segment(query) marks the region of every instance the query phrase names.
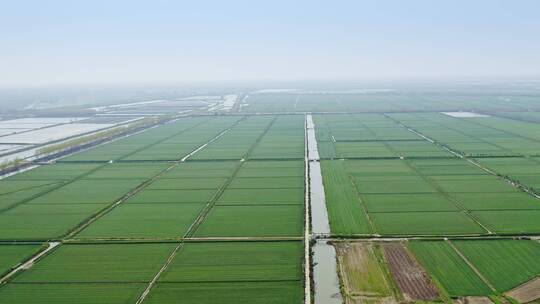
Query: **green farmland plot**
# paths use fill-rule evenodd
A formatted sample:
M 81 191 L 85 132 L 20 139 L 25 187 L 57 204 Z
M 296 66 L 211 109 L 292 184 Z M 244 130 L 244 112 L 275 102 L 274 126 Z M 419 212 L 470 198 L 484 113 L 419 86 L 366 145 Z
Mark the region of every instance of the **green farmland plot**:
M 231 189 L 303 189 L 304 185 L 304 179 L 301 177 L 290 177 L 286 176 L 278 177 L 255 177 L 238 177 L 234 178 L 228 188 Z
M 202 210 L 204 203 L 151 203 L 137 204 L 127 202 L 113 210 L 95 222 L 80 233 L 75 237 L 83 239 L 104 238 L 177 238 L 183 236 Z
M 31 268 L 20 273 L 7 285 L 0 287 L 0 302 L 5 303 L 110 303 L 135 303 L 146 286 L 161 267 L 177 244 L 65 244 L 59 247 L 33 265 Z
M 503 234 L 519 234 L 540 233 L 540 210 L 493 210 L 489 211 L 475 211 L 471 213 L 492 231 Z
M 7 240 L 44 240 L 58 238 L 64 235 L 79 224 L 92 215 L 103 209 L 107 205 L 101 204 L 25 204 L 1 213 L 0 214 L 0 239 Z
M 345 166 L 344 161 L 339 161 L 333 160 L 331 161 L 322 161 L 321 166 L 327 206 L 331 231 L 336 234 L 368 234 L 370 231 L 370 225 L 361 202 L 355 189 L 345 170 Z
M 540 158 L 511 157 L 513 158 L 484 158 L 478 159 L 479 162 L 494 171 L 501 175 L 507 176 L 511 179 L 518 182 L 524 186 L 524 187 L 532 189 L 533 191 L 540 192 Z
M 182 248 L 161 278 L 159 282 L 175 282 L 179 283 L 192 282 L 215 282 L 262 281 L 282 281 L 301 280 L 302 276 L 301 262 L 303 258 L 303 248 L 301 242 L 214 242 L 212 243 L 185 243 Z
M 185 177 L 187 178 L 161 178 L 157 180 L 144 189 L 151 190 L 196 190 L 217 189 L 226 182 L 227 178 L 223 177 L 202 177 L 192 178 Z
M 210 201 L 215 193 L 215 189 L 208 189 L 166 190 L 159 190 L 150 189 L 139 192 L 129 203 L 151 203 L 155 202 L 160 203 L 193 203 L 206 202 Z
M 455 159 L 365 160 L 349 160 L 323 161 L 322 165 L 327 205 L 333 234 L 358 234 L 345 225 L 355 225 L 354 220 L 364 221 L 366 210 L 375 233 L 386 235 L 458 235 L 494 233 L 537 233 L 538 229 L 536 211 L 540 211 L 540 201 L 518 189 L 499 177 L 487 173 L 481 169 L 461 159 Z M 336 204 L 334 196 L 342 196 L 341 204 Z M 353 217 L 353 213 L 351 208 L 356 208 L 360 212 Z M 341 181 L 330 183 L 332 179 Z M 340 226 L 341 233 L 335 229 Z M 331 168 L 328 164 L 334 164 Z
M 14 244 L 12 245 L 0 245 L 0 276 L 7 272 L 39 250 L 40 245 L 24 244 Z
M 303 180 L 304 174 L 304 165 L 302 161 L 249 161 L 244 163 L 241 169 L 237 174 L 236 177 L 248 178 L 257 177 L 264 177 L 268 178 L 273 177 L 295 177 Z
M 488 295 L 493 293 L 489 288 L 474 271 L 467 264 L 451 246 L 448 242 L 438 241 L 414 241 L 409 243 L 409 247 L 416 256 L 421 264 L 425 267 L 428 272 L 452 297 L 482 295 Z
M 524 122 L 502 118 L 490 117 L 457 118 L 438 113 L 417 113 L 415 114 L 391 114 L 390 116 L 432 138 L 449 146 L 454 149 L 471 156 L 486 156 L 537 155 L 540 148 L 540 127 L 537 123 Z
M 285 189 L 227 189 L 219 199 L 218 201 L 218 205 L 275 205 L 285 204 L 284 205 L 294 204 L 303 205 L 304 193 L 303 188 L 295 188 L 289 189 Z
M 239 161 L 223 161 L 201 162 L 187 161 L 172 169 L 164 173 L 161 177 L 161 179 L 204 178 L 228 178 L 239 165 Z
M 75 161 L 97 161 L 120 160 L 178 160 L 238 121 L 241 118 L 235 117 L 223 117 L 211 119 L 207 117 L 195 117 L 191 118 L 183 118 L 171 123 L 164 124 L 154 128 L 148 129 L 142 132 L 68 157 L 61 160 L 66 162 Z
M 109 204 L 119 199 L 125 194 L 131 191 L 144 182 L 142 179 L 122 179 L 104 180 L 106 179 L 93 180 L 81 179 L 36 198 L 27 202 L 26 205 L 51 205 L 66 204 L 70 205 L 81 204 Z M 92 195 L 80 195 L 84 193 L 90 189 L 92 189 Z
M 148 303 L 240 303 L 244 302 L 255 303 L 300 303 L 303 298 L 301 262 L 303 258 L 302 242 L 215 242 L 213 243 L 186 243 L 177 255 L 148 297 Z
M 272 116 L 250 116 L 250 117 L 242 121 L 221 137 L 193 156 L 193 159 L 206 160 L 228 160 L 232 159 L 239 160 L 246 156 L 250 149 L 272 124 L 275 118 Z
M 370 212 L 400 212 L 423 211 L 456 211 L 458 210 L 456 206 L 444 196 L 439 193 L 409 193 L 387 194 L 363 194 L 362 199 L 366 205 L 367 210 Z
M 187 129 L 205 121 L 205 118 L 184 118 L 172 123 L 165 124 L 158 127 L 145 130 L 145 131 L 92 149 L 78 153 L 63 159 L 63 161 L 99 161 L 118 160 L 127 157 L 152 146 L 167 139 L 183 133 Z
M 84 164 L 57 163 L 53 164 L 44 165 L 40 166 L 31 170 L 25 171 L 9 177 L 1 181 L 14 180 L 36 180 L 45 181 L 58 180 L 67 181 L 72 180 L 88 172 L 101 166 L 101 164 Z
M 110 282 L 123 283 L 130 283 L 149 282 L 161 267 L 176 245 L 172 243 L 163 243 L 161 244 L 72 244 L 62 245 L 30 268 L 15 277 L 13 281 L 17 283 L 106 283 Z
M 126 160 L 176 160 L 180 159 L 216 136 L 224 130 L 234 125 L 240 118 L 238 117 L 222 117 L 213 119 L 203 118 L 199 118 L 200 120 L 197 124 L 190 129 L 168 138 L 125 157 Z
M 4 191 L 0 195 L 0 210 L 8 209 L 21 202 L 27 201 L 62 185 L 63 181 L 30 181 L 8 180 L 4 180 L 0 183 L 1 191 Z
M 389 236 L 392 235 L 455 235 L 478 234 L 482 234 L 486 232 L 483 228 L 462 212 L 387 212 L 383 213 L 370 213 L 370 217 L 373 222 L 377 232 L 380 234 Z
M 481 241 L 471 240 L 465 241 L 452 241 L 458 249 L 499 292 L 505 292 L 534 278 L 540 275 L 540 245 L 537 241 L 519 240 L 485 240 Z
M 212 170 L 230 174 L 239 162 L 215 162 L 214 167 L 205 166 L 198 163 L 183 163 L 163 175 L 125 202 L 97 220 L 76 236 L 83 239 L 101 238 L 146 238 L 151 239 L 183 237 L 195 221 L 207 203 L 214 199 L 218 191 L 227 181 L 227 177 L 206 177 L 207 169 L 212 167 Z M 191 172 L 199 172 L 199 176 L 195 178 L 184 177 L 184 171 Z M 213 172 L 207 174 L 214 176 Z
M 26 171 L 10 177 L 0 180 L 0 211 L 11 208 L 15 205 L 29 201 L 53 190 L 61 187 L 98 168 L 100 165 L 93 164 L 89 165 L 72 164 L 55 164 L 53 165 L 47 165 L 38 167 L 32 170 Z
M 303 229 L 303 223 L 304 209 L 303 205 L 263 205 L 259 206 L 215 206 L 210 212 L 195 234 L 198 237 L 234 237 L 251 236 L 255 237 L 259 236 L 278 237 L 298 237 L 302 235 Z
M 276 120 L 265 135 L 253 150 L 250 156 L 250 159 L 293 159 L 291 158 L 302 159 L 304 156 L 304 115 L 285 115 L 281 116 L 278 116 Z
M 157 283 L 155 288 L 151 292 L 145 302 L 152 304 L 189 304 L 193 303 L 208 304 L 237 303 L 264 304 L 293 304 L 302 303 L 304 295 L 302 281 L 284 282 L 228 282 L 198 283 Z
M 526 193 L 517 191 L 515 192 L 502 192 L 480 193 L 453 193 L 452 196 L 459 200 L 464 207 L 469 210 L 514 210 L 540 209 L 540 200 Z
M 52 303 L 59 304 L 71 304 L 75 303 L 82 304 L 92 304 L 99 303 L 118 304 L 135 303 L 146 286 L 146 284 L 140 283 L 94 283 L 90 284 L 78 283 L 61 284 L 53 283 L 25 284 L 12 283 L 0 288 L 0 302 L 14 304 L 48 304 Z

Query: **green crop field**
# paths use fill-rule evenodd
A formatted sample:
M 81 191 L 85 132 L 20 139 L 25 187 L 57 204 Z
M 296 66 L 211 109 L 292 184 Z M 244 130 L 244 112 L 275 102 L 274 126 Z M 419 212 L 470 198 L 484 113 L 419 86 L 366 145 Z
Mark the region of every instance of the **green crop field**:
M 465 256 L 500 293 L 505 292 L 540 275 L 540 244 L 534 241 L 507 240 L 487 241 L 454 241 L 455 245 Z
M 471 295 L 487 295 L 493 293 L 490 289 L 455 251 L 448 243 L 441 241 L 437 242 L 417 241 L 409 243 L 409 247 L 421 263 L 435 280 L 452 296 Z
M 17 245 L 0 245 L 0 275 L 2 275 L 10 270 L 40 249 L 40 245 L 31 245 L 19 244 Z
M 301 262 L 303 252 L 301 242 L 216 242 L 214 243 L 191 243 L 185 244 L 161 278 L 160 282 L 176 283 L 195 282 L 218 282 L 261 281 L 282 281 L 301 280 L 302 276 Z
M 307 286 L 318 304 L 318 269 L 323 269 L 324 275 L 348 285 L 343 300 L 349 304 L 359 297 L 368 304 L 383 301 L 430 303 L 449 302 L 465 296 L 490 296 L 496 304 L 507 291 L 540 276 L 540 244 L 523 238 L 540 236 L 540 164 L 540 115 L 537 99 L 529 93 L 511 94 L 512 113 L 501 93 L 383 91 L 354 93 L 298 91 L 269 93 L 259 92 L 245 93 L 230 111 L 218 107 L 210 95 L 203 108 L 182 114 L 145 130 L 49 161 L 34 162 L 35 167 L 0 179 L 0 274 L 0 303 L 114 303 L 206 303 L 303 304 Z M 421 273 L 424 290 L 439 289 L 431 298 L 420 298 L 402 289 Z M 344 261 L 332 255 L 320 257 L 314 242 L 329 241 L 349 256 Z M 393 257 L 380 246 L 381 241 L 406 243 L 410 251 L 395 251 Z M 23 270 L 20 265 L 39 252 L 44 254 Z M 404 254 L 410 257 L 409 265 L 396 274 Z M 366 261 L 352 249 L 360 244 L 365 251 Z M 339 261 L 339 273 L 332 273 L 333 261 Z M 303 264 L 313 256 L 311 268 Z M 305 280 L 310 270 L 314 281 Z M 352 281 L 344 283 L 343 273 Z M 14 276 L 5 276 L 14 268 Z

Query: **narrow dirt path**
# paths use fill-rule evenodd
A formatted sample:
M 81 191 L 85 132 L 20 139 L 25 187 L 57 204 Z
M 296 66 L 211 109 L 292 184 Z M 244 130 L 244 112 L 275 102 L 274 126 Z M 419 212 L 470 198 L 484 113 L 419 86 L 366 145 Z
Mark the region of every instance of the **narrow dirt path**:
M 309 152 L 308 125 L 308 115 L 306 115 L 304 125 L 304 158 L 305 176 L 304 185 L 305 197 L 304 204 L 305 208 L 304 227 L 304 288 L 305 286 L 304 294 L 305 304 L 312 304 L 311 295 L 311 249 L 310 244 L 312 236 L 311 235 L 311 223 L 310 196 L 311 190 L 309 161 L 310 157 Z
M 474 265 L 471 261 L 469 261 L 466 257 L 450 240 L 446 240 L 446 241 L 453 249 L 467 264 L 478 276 L 496 295 L 497 291 L 495 288 L 482 274 Z
M 25 262 L 21 264 L 1 278 L 0 279 L 0 285 L 1 285 L 6 282 L 12 277 L 16 274 L 21 271 L 23 271 L 29 268 L 39 259 L 61 244 L 60 242 L 50 242 L 49 241 L 48 246 L 46 249 L 41 251 Z

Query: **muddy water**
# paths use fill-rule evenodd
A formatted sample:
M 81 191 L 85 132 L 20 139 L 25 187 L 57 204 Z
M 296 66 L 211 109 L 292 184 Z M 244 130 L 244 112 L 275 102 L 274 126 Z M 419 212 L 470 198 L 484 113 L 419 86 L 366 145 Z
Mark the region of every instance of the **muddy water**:
M 313 269 L 314 285 L 314 304 L 339 304 L 343 303 L 340 291 L 339 280 L 337 273 L 336 253 L 334 247 L 326 243 L 326 241 L 320 240 L 313 246 L 314 256 L 314 265 Z
M 315 133 L 315 126 L 313 120 L 312 115 L 307 115 L 306 119 L 307 125 L 306 124 L 307 129 L 308 143 L 308 153 L 309 159 L 310 161 L 315 160 L 319 160 L 319 155 L 317 147 L 317 143 Z
M 308 141 L 308 151 L 310 175 L 310 195 L 311 209 L 312 231 L 315 234 L 330 234 L 330 229 L 328 215 L 325 202 L 325 197 L 319 160 L 319 156 L 315 132 L 315 127 L 312 115 L 307 115 L 306 122 Z
M 330 229 L 328 215 L 326 207 L 325 199 L 324 188 L 322 180 L 320 164 L 319 162 L 309 162 L 310 170 L 310 192 L 311 210 L 312 232 L 315 234 L 330 234 Z

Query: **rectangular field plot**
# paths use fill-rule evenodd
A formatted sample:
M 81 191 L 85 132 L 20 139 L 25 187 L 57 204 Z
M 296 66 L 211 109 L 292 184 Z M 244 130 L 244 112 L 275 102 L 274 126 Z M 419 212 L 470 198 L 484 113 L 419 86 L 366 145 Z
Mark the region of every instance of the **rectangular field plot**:
M 80 179 L 55 190 L 42 195 L 25 203 L 27 205 L 55 205 L 64 204 L 68 205 L 85 204 L 109 204 L 119 199 L 125 194 L 131 191 L 144 182 L 144 179 L 114 179 L 108 180 L 104 179 L 94 180 Z M 88 191 L 92 191 L 92 195 L 80 195 Z
M 540 210 L 493 210 L 491 211 L 473 211 L 472 214 L 481 222 L 492 231 L 503 234 L 515 234 L 540 233 Z
M 469 217 L 461 212 L 407 212 L 403 213 L 399 212 L 388 212 L 386 213 L 370 213 L 370 217 L 375 227 L 377 232 L 383 235 L 451 235 L 480 234 L 485 233 L 485 230 Z
M 7 240 L 45 240 L 57 238 L 63 236 L 93 214 L 103 209 L 106 205 L 98 204 L 77 204 L 71 205 L 67 204 L 63 205 L 53 204 L 24 204 L 0 213 L 0 239 Z
M 236 117 L 221 117 L 217 118 L 201 117 L 195 117 L 191 118 L 183 118 L 171 123 L 167 123 L 154 128 L 148 129 L 142 132 L 68 157 L 61 161 L 97 161 L 120 160 L 178 160 L 217 135 L 222 131 L 231 126 L 240 118 Z
M 176 238 L 185 236 L 189 229 L 202 211 L 206 204 L 213 200 L 221 187 L 226 183 L 228 177 L 208 177 L 204 175 L 214 176 L 217 171 L 223 176 L 232 175 L 233 171 L 241 162 L 211 162 L 215 165 L 211 167 L 205 163 L 197 162 L 186 162 L 170 170 L 145 188 L 87 227 L 75 237 L 83 239 L 102 238 Z M 184 177 L 191 172 L 198 172 L 199 176 L 192 178 Z
M 160 282 L 213 282 L 264 281 L 293 281 L 302 279 L 302 272 L 303 248 L 301 242 L 221 242 L 199 243 L 185 243 L 160 279 Z
M 458 208 L 446 197 L 438 193 L 401 193 L 397 194 L 363 194 L 362 199 L 366 205 L 367 210 L 370 212 L 403 212 L 428 211 L 458 211 Z
M 345 169 L 345 161 L 322 161 L 321 165 L 326 204 L 328 212 L 330 225 L 332 233 L 337 234 L 367 234 L 371 232 L 371 228 L 365 211 L 361 201 L 353 184 Z
M 537 241 L 519 240 L 498 240 L 468 241 L 452 241 L 458 249 L 491 284 L 500 292 L 505 292 L 534 278 L 540 275 L 540 245 Z
M 501 175 L 507 176 L 511 179 L 518 182 L 524 186 L 540 193 L 540 158 L 533 158 L 513 157 L 511 158 L 481 158 L 477 159 L 481 164 Z
M 38 167 L 1 180 L 0 181 L 0 212 L 22 203 L 24 203 L 50 191 L 61 187 L 65 184 L 98 168 L 100 165 L 93 164 L 87 165 L 73 164 L 56 164 L 52 165 L 47 165 Z
M 11 181 L 16 180 L 39 181 L 48 181 L 55 180 L 68 181 L 76 178 L 102 166 L 102 164 L 74 164 L 56 163 L 54 164 L 42 165 L 31 170 L 25 171 L 9 177 L 0 181 L 0 183 L 8 180 Z
M 249 158 L 252 159 L 302 159 L 304 156 L 304 115 L 283 115 L 278 117 L 261 140 L 253 150 Z
M 456 150 L 468 155 L 477 156 L 537 155 L 540 148 L 540 125 L 533 123 L 517 121 L 503 118 L 491 117 L 457 118 L 438 113 L 416 113 L 414 114 L 390 114 L 391 117 L 435 140 L 447 145 Z
M 369 299 L 375 301 L 393 297 L 392 284 L 387 276 L 388 270 L 382 260 L 382 254 L 379 248 L 372 243 L 364 242 L 356 242 L 346 243 L 336 242 L 335 245 L 341 283 L 347 299 L 346 303 Z
M 55 165 L 40 167 L 45 169 L 51 168 L 53 173 L 60 172 L 61 176 L 70 176 L 72 180 L 66 180 L 55 184 L 51 187 L 46 188 L 43 192 L 22 189 L 15 192 L 20 196 L 20 200 L 14 200 L 8 208 L 0 211 L 0 227 L 11 227 L 1 230 L 0 239 L 48 239 L 61 237 L 101 210 L 114 203 L 139 186 L 146 180 L 165 168 L 165 164 L 132 164 L 128 166 L 124 164 L 102 164 L 73 177 L 70 173 L 66 175 L 65 170 L 55 170 Z M 21 175 L 13 183 L 23 183 L 41 181 L 37 179 L 22 179 Z M 68 168 L 73 165 L 65 164 L 58 164 L 63 169 Z M 27 196 L 23 195 L 28 190 L 33 195 Z M 26 177 L 31 177 L 32 170 L 27 172 Z M 37 176 L 42 175 L 41 170 L 37 170 Z M 5 181 L 11 183 L 10 178 Z M 75 164 L 76 168 L 81 166 Z
M 211 200 L 213 196 L 216 191 L 215 189 L 201 189 L 173 190 L 153 190 L 144 190 L 140 192 L 134 197 L 129 202 L 133 204 L 138 203 L 194 203 L 207 202 Z
M 125 157 L 126 160 L 177 160 L 187 155 L 213 138 L 223 131 L 232 126 L 241 118 L 237 117 L 220 117 L 218 118 L 203 118 L 203 121 L 188 129 L 174 136 L 166 138 L 153 145 L 141 150 L 137 150 L 136 152 Z
M 274 177 L 294 177 L 299 178 L 303 180 L 304 174 L 304 165 L 302 161 L 248 161 L 243 164 L 241 170 L 237 173 L 236 177 L 243 178 L 263 177 L 267 178 Z
M 316 136 L 319 144 L 319 152 L 322 158 L 386 158 L 409 157 L 448 157 L 452 155 L 436 145 L 425 140 L 404 128 L 392 120 L 380 114 L 363 114 L 359 115 L 315 115 Z
M 301 304 L 304 296 L 302 281 L 284 282 L 234 282 L 192 283 L 157 283 L 155 287 L 149 295 L 145 303 L 156 304 L 189 304 L 193 303 L 208 304 L 237 303 L 263 304 L 274 303 Z
M 37 245 L 17 244 L 18 245 L 12 244 L 14 245 L 0 245 L 0 276 L 7 272 L 39 250 L 41 246 Z
M 216 160 L 223 160 L 232 159 L 239 160 L 248 156 L 248 154 L 258 141 L 272 125 L 275 119 L 275 116 L 250 116 L 243 120 L 242 120 L 227 133 L 197 153 L 192 157 L 193 159 Z
M 237 161 L 221 161 L 203 162 L 187 161 L 163 174 L 159 179 L 187 179 L 210 178 L 229 178 L 240 163 Z
M 300 303 L 303 298 L 302 279 L 302 267 L 303 251 L 302 242 L 222 242 L 200 243 L 185 243 L 147 298 L 148 303 Z
M 453 297 L 466 296 L 482 296 L 494 293 L 470 267 L 466 262 L 452 247 L 449 243 L 441 241 L 413 241 L 409 243 L 409 247 L 416 256 L 419 261 L 438 284 L 447 291 L 449 295 Z
M 72 244 L 62 245 L 28 269 L 16 276 L 12 281 L 16 283 L 133 283 L 149 282 L 162 266 L 176 245 L 172 243 L 164 243 L 160 244 Z
M 63 161 L 99 161 L 118 160 L 127 157 L 152 146 L 160 142 L 178 135 L 198 124 L 205 122 L 208 118 L 184 118 L 172 123 L 165 124 L 154 128 L 148 129 L 143 132 L 127 137 L 115 141 L 71 156 L 64 158 Z
M 196 219 L 203 208 L 204 203 L 186 203 L 182 204 L 168 203 L 131 203 L 127 202 L 119 206 L 112 211 L 93 223 L 75 237 L 80 239 L 107 238 L 176 238 L 184 236 L 188 229 Z
M 252 177 L 238 177 L 234 178 L 228 188 L 231 189 L 303 189 L 304 185 L 304 181 L 303 178 L 296 177 L 282 176 L 276 176 L 266 177 L 254 176 Z
M 303 231 L 303 223 L 304 209 L 303 205 L 263 205 L 261 206 L 215 206 L 210 212 L 195 234 L 196 237 L 245 237 L 249 236 L 288 237 L 301 236 Z
M 304 200 L 304 193 L 303 188 L 295 188 L 291 189 L 227 189 L 219 199 L 218 201 L 218 205 L 278 205 L 282 204 L 286 205 L 293 204 L 297 204 L 302 205 Z
M 227 178 L 223 177 L 201 177 L 193 178 L 195 177 L 187 177 L 183 178 L 161 178 L 157 180 L 144 189 L 151 190 L 200 190 L 217 189 L 227 181 Z
M 101 303 L 116 304 L 135 303 L 143 291 L 147 284 L 143 283 L 94 283 L 90 284 L 78 283 L 59 284 L 55 283 L 22 284 L 14 283 L 10 283 L 0 288 L 0 302 L 14 304 L 48 304 L 52 303 L 59 304 L 71 304 L 75 303 L 82 304 L 90 304 Z
M 499 210 L 501 215 L 509 213 L 509 220 L 490 230 L 496 232 L 504 228 L 514 231 L 536 232 L 535 213 L 539 205 L 536 199 L 498 178 L 463 160 L 456 158 L 443 159 L 375 160 L 345 160 L 323 161 L 322 166 L 327 204 L 332 232 L 336 234 L 348 234 L 369 233 L 370 229 L 361 230 L 353 227 L 365 222 L 366 215 L 373 233 L 385 235 L 450 235 L 483 234 L 489 233 L 484 226 L 489 228 L 494 220 L 486 216 L 477 215 L 478 212 Z M 529 216 L 529 220 L 521 224 L 510 223 L 511 219 L 527 210 L 533 211 Z

